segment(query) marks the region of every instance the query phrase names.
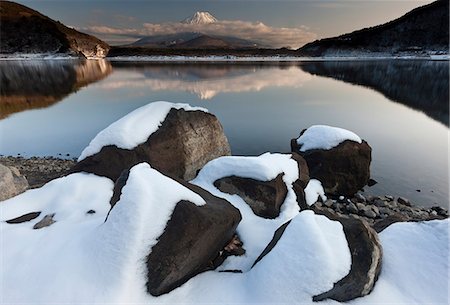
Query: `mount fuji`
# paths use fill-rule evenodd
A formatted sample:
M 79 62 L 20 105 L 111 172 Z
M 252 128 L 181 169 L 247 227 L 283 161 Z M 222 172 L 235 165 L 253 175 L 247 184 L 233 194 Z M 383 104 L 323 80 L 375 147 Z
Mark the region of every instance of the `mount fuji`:
M 220 22 L 218 19 L 208 12 L 199 11 L 177 23 L 185 26 L 181 28 L 190 28 L 192 25 L 192 31 L 183 31 L 171 34 L 146 36 L 126 46 L 136 47 L 153 48 L 163 49 L 167 48 L 190 49 L 202 49 L 206 48 L 213 49 L 224 48 L 228 49 L 245 48 L 256 48 L 261 46 L 251 41 L 231 36 L 225 36 L 202 33 L 203 25 L 205 29 L 212 24 Z

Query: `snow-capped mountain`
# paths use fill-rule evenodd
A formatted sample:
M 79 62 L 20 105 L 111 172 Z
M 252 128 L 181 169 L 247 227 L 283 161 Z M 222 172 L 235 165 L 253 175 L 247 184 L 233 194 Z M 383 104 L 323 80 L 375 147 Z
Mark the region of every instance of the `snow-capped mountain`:
M 207 24 L 214 23 L 218 21 L 215 17 L 208 12 L 196 12 L 196 13 L 180 22 L 182 23 L 189 24 Z

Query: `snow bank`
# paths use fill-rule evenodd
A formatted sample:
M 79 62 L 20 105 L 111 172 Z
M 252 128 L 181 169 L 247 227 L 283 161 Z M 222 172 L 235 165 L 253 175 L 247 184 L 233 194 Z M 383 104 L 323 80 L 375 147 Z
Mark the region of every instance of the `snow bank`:
M 320 196 L 323 202 L 327 200 L 322 184 L 319 180 L 315 179 L 310 179 L 310 180 L 304 191 L 306 199 L 306 203 L 310 206 L 316 202 Z
M 283 169 L 287 184 L 296 177 L 297 165 L 288 155 L 266 154 L 259 157 L 224 157 L 209 163 L 194 182 L 208 187 L 217 194 L 230 199 L 241 211 L 243 219 L 239 228 L 247 253 L 243 263 L 230 256 L 225 263 L 230 267 L 246 266 L 253 262 L 254 252 L 272 238 L 272 231 L 288 219 L 292 219 L 276 246 L 255 266 L 241 274 L 210 271 L 198 275 L 180 287 L 165 295 L 154 297 L 146 292 L 146 273 L 145 258 L 160 235 L 178 200 L 185 199 L 199 205 L 205 204 L 201 197 L 145 164 L 140 164 L 132 168 L 120 199 L 105 219 L 110 208 L 109 202 L 114 184 L 109 179 L 82 172 L 52 181 L 39 189 L 32 190 L 0 203 L 0 255 L 2 264 L 0 270 L 0 303 L 5 304 L 180 304 L 197 304 L 201 303 L 230 304 L 264 303 L 271 304 L 314 304 L 312 296 L 327 291 L 350 270 L 350 255 L 341 224 L 309 211 L 297 212 L 295 198 L 289 193 L 279 218 L 270 220 L 255 216 L 239 197 L 220 193 L 211 186 L 209 180 L 234 171 L 229 165 L 236 165 L 236 171 L 248 177 L 271 179 Z M 420 223 L 397 223 L 384 230 L 379 236 L 384 249 L 383 268 L 374 290 L 370 295 L 350 302 L 356 304 L 448 304 L 448 232 L 449 220 Z M 43 211 L 37 219 L 19 224 L 8 224 L 3 221 L 36 211 Z M 31 228 L 48 213 L 55 213 L 53 225 L 37 230 Z M 339 304 L 329 300 L 320 303 Z
M 300 147 L 300 151 L 304 152 L 305 151 L 315 149 L 321 149 L 328 150 L 339 145 L 341 143 L 347 140 L 353 141 L 359 143 L 363 143 L 360 137 L 354 133 L 345 129 L 324 125 L 313 125 L 306 130 L 297 140 L 297 143 Z
M 379 235 L 383 248 L 383 264 L 380 276 L 372 293 L 365 297 L 349 302 L 353 304 L 399 304 L 410 305 L 415 304 L 419 305 L 426 304 L 449 304 L 449 232 L 450 220 L 446 219 L 433 221 L 413 223 L 415 222 L 396 223 L 383 230 Z
M 296 195 L 292 188 L 292 184 L 298 179 L 298 166 L 296 161 L 292 159 L 290 154 L 275 154 L 267 153 L 257 157 L 248 157 L 228 156 L 218 158 L 207 163 L 192 182 L 209 191 L 213 194 L 227 200 L 240 210 L 242 217 L 241 221 L 237 228 L 238 233 L 245 246 L 246 252 L 245 256 L 233 257 L 229 257 L 220 268 L 226 270 L 238 269 L 244 271 L 248 271 L 254 262 L 272 238 L 275 231 L 283 224 L 297 215 L 299 211 Z M 250 207 L 242 198 L 237 195 L 231 195 L 220 191 L 214 186 L 214 182 L 219 179 L 233 175 L 263 181 L 269 181 L 275 178 L 279 173 L 284 173 L 283 180 L 287 186 L 288 192 L 280 211 L 280 215 L 274 219 L 267 219 L 255 215 Z
M 146 141 L 150 135 L 159 128 L 169 112 L 172 108 L 177 109 L 183 109 L 187 111 L 201 111 L 208 112 L 205 108 L 193 107 L 187 104 L 159 101 L 148 104 L 133 111 L 110 125 L 99 133 L 82 152 L 77 161 L 80 161 L 99 152 L 103 146 L 112 145 L 125 149 L 131 149 Z

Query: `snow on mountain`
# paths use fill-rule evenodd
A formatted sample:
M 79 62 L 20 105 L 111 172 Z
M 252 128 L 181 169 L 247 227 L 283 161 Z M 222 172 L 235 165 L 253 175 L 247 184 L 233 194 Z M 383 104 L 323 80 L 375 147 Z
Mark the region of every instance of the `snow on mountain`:
M 214 16 L 207 12 L 196 12 L 196 13 L 180 22 L 182 23 L 189 24 L 207 24 L 214 23 L 218 21 Z

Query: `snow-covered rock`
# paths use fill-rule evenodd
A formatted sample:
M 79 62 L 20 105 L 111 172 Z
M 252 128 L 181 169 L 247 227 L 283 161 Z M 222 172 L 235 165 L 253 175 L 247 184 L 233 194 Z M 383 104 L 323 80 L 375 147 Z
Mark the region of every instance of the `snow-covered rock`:
M 217 196 L 227 200 L 240 210 L 243 219 L 238 226 L 237 232 L 244 245 L 246 252 L 245 256 L 233 257 L 228 258 L 220 268 L 232 270 L 240 270 L 245 271 L 249 270 L 257 258 L 271 240 L 275 231 L 283 224 L 297 215 L 300 210 L 298 199 L 299 191 L 293 186 L 298 183 L 299 177 L 306 179 L 304 173 L 300 174 L 299 163 L 289 154 L 275 154 L 267 153 L 257 157 L 240 157 L 234 156 L 218 158 L 207 163 L 192 182 L 202 187 Z M 282 180 L 284 187 L 278 187 L 278 194 L 284 198 L 277 212 L 272 219 L 262 217 L 254 212 L 255 208 L 250 202 L 249 197 L 254 201 L 257 196 L 243 189 L 233 192 L 222 192 L 218 187 L 217 181 L 227 177 L 238 177 L 245 181 L 274 182 L 277 178 Z M 301 189 L 300 199 L 304 200 L 303 189 Z M 280 191 L 285 187 L 287 192 Z M 303 184 L 308 183 L 304 180 Z
M 303 152 L 316 149 L 327 150 L 331 149 L 337 146 L 341 143 L 347 140 L 356 142 L 357 143 L 363 143 L 360 137 L 354 133 L 348 130 L 336 127 L 329 126 L 325 125 L 314 125 L 301 132 L 301 136 L 294 141 L 297 143 L 299 152 Z
M 370 177 L 371 148 L 368 143 L 352 132 L 341 128 L 322 125 L 314 125 L 302 131 L 299 137 L 291 140 L 291 149 L 304 157 L 308 165 L 311 178 L 320 180 L 326 193 L 331 195 L 338 196 L 343 195 L 348 196 L 352 196 L 360 189 L 366 185 Z
M 261 180 L 271 180 L 283 171 L 287 187 L 296 177 L 296 164 L 288 155 L 269 154 L 258 157 L 233 157 L 223 157 L 203 169 L 195 182 L 210 188 L 215 193 L 226 198 L 241 210 L 243 219 L 238 229 L 247 252 L 242 258 L 228 257 L 221 268 L 199 274 L 169 293 L 156 297 L 148 293 L 147 284 L 148 278 L 147 257 L 159 242 L 180 201 L 189 201 L 195 210 L 208 206 L 207 201 L 195 192 L 144 164 L 140 164 L 132 168 L 118 200 L 112 209 L 109 202 L 113 192 L 113 182 L 106 178 L 84 173 L 77 173 L 51 181 L 41 188 L 30 190 L 0 204 L 0 254 L 2 261 L 0 272 L 0 301 L 5 304 L 68 304 L 112 304 L 135 303 L 143 304 L 254 303 L 316 304 L 312 298 L 332 289 L 334 284 L 347 276 L 351 269 L 351 253 L 344 232 L 345 228 L 340 223 L 309 211 L 298 212 L 298 206 L 290 188 L 280 215 L 274 219 L 266 219 L 256 216 L 239 196 L 222 193 L 212 185 L 222 170 L 226 176 L 233 173 Z M 448 220 L 422 223 L 398 223 L 387 228 L 379 235 L 384 250 L 383 267 L 373 291 L 369 295 L 353 300 L 350 304 L 448 304 L 448 299 Z M 271 240 L 276 229 L 290 220 L 274 247 L 251 268 L 253 261 Z M 33 229 L 34 225 L 52 213 L 55 223 L 40 229 Z M 5 222 L 23 215 L 31 215 L 30 220 L 17 223 Z M 240 269 L 244 273 L 218 272 L 225 269 Z M 328 299 L 325 304 L 339 304 Z M 235 171 L 227 165 L 236 165 Z
M 142 215 L 142 221 L 151 223 L 150 227 L 155 227 L 158 223 L 158 233 L 151 233 L 152 241 L 147 247 L 147 253 L 143 253 L 142 257 L 145 257 L 147 272 L 147 291 L 153 295 L 160 295 L 171 291 L 199 273 L 207 270 L 214 269 L 222 262 L 221 255 L 235 233 L 236 228 L 241 218 L 239 211 L 225 200 L 214 196 L 199 187 L 180 180 L 178 182 L 169 178 L 150 168 L 149 164 L 143 163 L 135 166 L 125 175 L 127 179 L 123 186 L 114 190 L 121 193 L 112 196 L 121 198 L 113 206 L 111 213 L 118 209 L 122 210 L 132 209 L 137 204 L 150 206 L 151 210 Z M 165 204 L 169 207 L 166 212 Z
M 220 123 L 214 115 L 208 113 L 206 109 L 190 106 L 186 104 L 179 104 L 159 101 L 151 103 L 135 110 L 112 124 L 99 133 L 82 152 L 73 171 L 77 172 L 84 171 L 107 177 L 116 180 L 124 169 L 128 169 L 140 162 L 147 162 L 160 171 L 183 179 L 192 179 L 197 171 L 207 162 L 217 157 L 230 154 L 230 148 Z

